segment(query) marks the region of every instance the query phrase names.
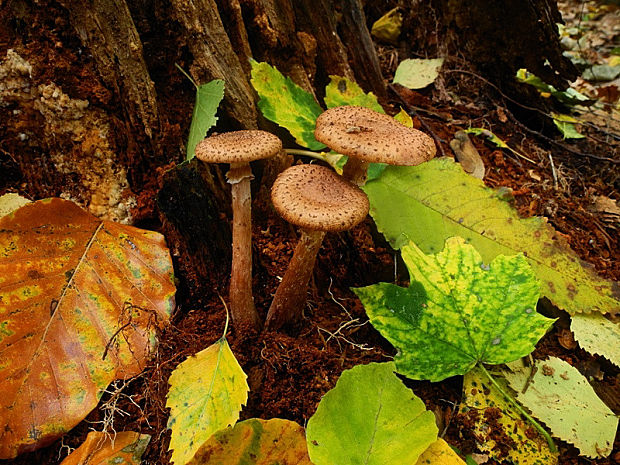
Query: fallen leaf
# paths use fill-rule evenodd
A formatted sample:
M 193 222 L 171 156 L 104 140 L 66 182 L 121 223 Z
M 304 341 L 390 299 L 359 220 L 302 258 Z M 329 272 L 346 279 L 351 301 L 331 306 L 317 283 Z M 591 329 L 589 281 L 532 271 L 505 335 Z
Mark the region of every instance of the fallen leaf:
M 172 452 L 171 463 L 183 465 L 189 462 L 200 447 L 217 431 L 235 423 L 239 417 L 240 407 L 246 403 L 249 389 L 246 375 L 235 358 L 225 338 L 223 337 L 217 342 L 178 365 L 169 378 L 170 388 L 167 398 L 166 407 L 170 408 L 168 427 L 172 432 L 169 448 Z
M 392 44 L 396 44 L 400 35 L 403 19 L 400 9 L 398 7 L 389 11 L 372 24 L 371 35 L 377 39 Z
M 574 338 L 573 334 L 570 330 L 566 329 L 561 329 L 558 335 L 558 341 L 562 347 L 566 349 L 571 350 L 576 347 L 576 342 Z
M 430 445 L 418 459 L 415 465 L 465 465 L 465 463 L 453 449 L 442 439 L 438 439 Z
M 353 290 L 360 299 L 372 324 L 398 351 L 394 359 L 398 372 L 413 379 L 440 381 L 451 376 L 465 374 L 478 363 L 498 364 L 509 362 L 533 352 L 536 343 L 554 322 L 535 311 L 539 293 L 539 286 L 532 270 L 522 255 L 510 257 L 498 256 L 486 265 L 478 252 L 461 238 L 454 237 L 447 240 L 444 249 L 435 255 L 425 255 L 414 243 L 401 247 L 401 255 L 409 271 L 411 284 L 407 289 L 385 282 Z
M 485 166 L 477 150 L 470 140 L 465 131 L 457 131 L 454 135 L 454 139 L 450 142 L 450 146 L 455 154 L 464 171 L 476 178 L 483 179 L 485 172 Z
M 8 193 L 0 196 L 0 217 L 4 216 L 31 202 L 31 201 L 15 193 Z
M 620 328 L 618 324 L 610 321 L 602 315 L 598 314 L 591 314 L 589 315 L 573 315 L 571 323 L 571 328 L 577 341 L 582 348 L 590 353 L 601 355 L 606 358 L 620 368 Z
M 195 454 L 189 465 L 312 465 L 308 455 L 304 429 L 296 423 L 288 420 L 278 419 L 263 420 L 259 419 L 250 419 L 217 432 L 206 441 Z
M 322 397 L 315 413 L 308 422 L 306 435 L 310 459 L 314 465 L 353 465 L 362 463 L 368 465 L 412 465 L 429 445 L 437 439 L 437 429 L 433 413 L 425 409 L 424 403 L 409 390 L 394 373 L 395 367 L 394 362 L 359 365 L 343 372 L 335 387 Z
M 533 415 L 545 423 L 555 436 L 576 446 L 582 454 L 592 458 L 606 457 L 611 453 L 619 419 L 597 396 L 585 378 L 574 367 L 560 359 L 553 357 L 545 361 L 537 361 L 535 365 L 543 367 L 535 372 L 526 391 L 522 392 L 530 376 L 530 369 L 523 366 L 519 361 L 509 365 L 504 374 L 510 385 L 517 393 L 517 400 L 531 411 Z
M 463 381 L 463 399 L 459 408 L 459 413 L 468 417 L 473 421 L 473 433 L 478 440 L 477 445 L 480 450 L 484 452 L 488 461 L 489 456 L 500 463 L 506 460 L 511 463 L 522 465 L 554 465 L 558 463 L 558 454 L 551 452 L 546 440 L 536 432 L 532 432 L 532 426 L 530 422 L 524 419 L 514 406 L 510 403 L 506 399 L 480 368 L 476 367 L 465 375 Z M 503 378 L 496 376 L 496 380 L 505 392 L 511 392 L 506 382 Z M 499 410 L 499 414 L 493 411 Z
M 143 370 L 147 356 L 156 344 L 155 332 L 166 324 L 174 306 L 174 282 L 171 259 L 162 236 L 157 233 L 98 219 L 69 201 L 55 198 L 30 203 L 0 219 L 0 322 L 0 383 L 3 392 L 0 401 L 0 437 L 0 458 L 6 458 L 47 445 L 79 423 L 97 404 L 104 390 L 111 381 L 135 376 Z
M 436 58 L 434 59 L 406 59 L 401 61 L 394 74 L 393 83 L 401 85 L 410 89 L 421 89 L 433 83 L 439 74 L 439 70 L 443 64 L 444 58 Z
M 142 456 L 151 438 L 149 435 L 130 431 L 115 433 L 107 433 L 92 431 L 88 433 L 86 440 L 63 461 L 60 465 L 140 465 Z
M 514 255 L 520 252 L 526 253 L 529 262 L 541 283 L 541 293 L 559 307 L 572 314 L 583 312 L 613 312 L 620 308 L 620 289 L 617 284 L 597 276 L 570 248 L 565 241 L 547 222 L 545 218 L 536 217 L 522 219 L 503 197 L 502 191 L 488 188 L 480 181 L 468 175 L 451 159 L 446 157 L 434 159 L 414 167 L 387 167 L 379 178 L 369 181 L 363 188 L 370 200 L 370 212 L 378 228 L 394 248 L 398 248 L 412 240 L 424 253 L 436 253 L 442 249 L 447 238 L 460 235 L 477 248 L 485 264 L 498 255 Z

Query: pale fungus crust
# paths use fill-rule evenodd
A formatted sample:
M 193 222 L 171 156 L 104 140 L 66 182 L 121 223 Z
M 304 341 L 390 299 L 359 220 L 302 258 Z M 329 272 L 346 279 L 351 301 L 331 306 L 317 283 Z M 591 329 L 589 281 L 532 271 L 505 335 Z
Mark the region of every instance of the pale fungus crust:
M 272 201 L 279 214 L 290 223 L 306 229 L 326 231 L 339 231 L 348 230 L 363 221 L 369 210 L 369 202 L 365 193 L 360 189 L 337 174 L 332 170 L 323 166 L 315 165 L 296 165 L 286 170 L 279 175 L 272 188 Z
M 195 153 L 197 158 L 203 162 L 212 163 L 244 163 L 262 159 L 269 158 L 277 154 L 282 148 L 282 143 L 278 137 L 265 131 L 255 130 L 243 130 L 224 133 L 211 136 L 203 140 L 196 146 Z
M 342 106 L 329 109 L 323 113 L 316 119 L 315 138 L 335 151 L 348 156 L 357 158 L 370 163 L 385 163 L 393 165 L 404 165 L 411 166 L 420 164 L 434 158 L 436 149 L 433 139 L 425 133 L 405 126 L 389 116 L 364 107 L 354 106 Z

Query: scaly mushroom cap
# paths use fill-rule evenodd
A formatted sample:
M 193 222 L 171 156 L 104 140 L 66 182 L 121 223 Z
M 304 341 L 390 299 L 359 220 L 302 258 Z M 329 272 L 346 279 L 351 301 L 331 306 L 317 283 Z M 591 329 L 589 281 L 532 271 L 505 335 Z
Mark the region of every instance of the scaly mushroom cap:
M 369 202 L 365 193 L 359 188 L 347 181 L 330 169 L 320 165 L 297 165 L 287 169 L 280 174 L 274 183 L 271 191 L 272 201 L 279 214 L 290 223 L 310 230 L 333 231 L 341 231 L 350 229 L 362 221 L 369 212 Z
M 257 130 L 243 130 L 224 133 L 208 137 L 197 144 L 195 151 L 196 157 L 200 160 L 209 163 L 239 163 L 250 162 L 255 160 L 269 158 L 277 154 L 282 148 L 282 143 L 278 137 L 268 132 Z
M 364 107 L 354 106 L 343 106 L 330 109 L 324 112 L 316 119 L 315 138 L 335 151 L 350 157 L 355 157 L 369 163 L 385 163 L 393 165 L 417 165 L 433 158 L 436 152 L 436 148 L 433 139 L 421 131 L 404 126 L 389 116 Z

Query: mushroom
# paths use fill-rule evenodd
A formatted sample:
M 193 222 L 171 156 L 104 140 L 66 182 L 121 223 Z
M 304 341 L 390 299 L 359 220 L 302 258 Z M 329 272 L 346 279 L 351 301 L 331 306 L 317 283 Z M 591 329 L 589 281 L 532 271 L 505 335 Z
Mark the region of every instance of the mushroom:
M 393 165 L 417 165 L 433 158 L 436 152 L 435 144 L 431 137 L 420 131 L 405 126 L 386 114 L 382 114 L 368 108 L 356 106 L 342 106 L 329 109 L 321 114 L 316 121 L 315 138 L 337 152 L 349 157 L 343 169 L 343 176 L 357 185 L 363 185 L 366 179 L 368 163 L 385 163 Z
M 251 236 L 251 195 L 250 184 L 252 174 L 249 162 L 274 156 L 283 148 L 279 138 L 265 131 L 245 130 L 214 135 L 203 140 L 196 146 L 195 153 L 199 160 L 209 163 L 230 163 L 230 169 L 226 175 L 228 181 L 231 185 L 233 218 L 231 279 L 229 292 L 232 320 L 237 325 L 246 325 L 258 329 L 262 326 L 254 304 L 252 292 L 252 259 Z
M 272 201 L 275 208 L 285 220 L 300 227 L 301 235 L 288 268 L 277 290 L 267 315 L 266 328 L 274 331 L 289 323 L 294 323 L 301 315 L 301 311 L 306 300 L 307 288 L 323 238 L 328 231 L 334 232 L 348 230 L 362 221 L 369 212 L 369 200 L 363 191 L 327 167 L 316 165 L 296 165 L 282 172 L 272 186 Z

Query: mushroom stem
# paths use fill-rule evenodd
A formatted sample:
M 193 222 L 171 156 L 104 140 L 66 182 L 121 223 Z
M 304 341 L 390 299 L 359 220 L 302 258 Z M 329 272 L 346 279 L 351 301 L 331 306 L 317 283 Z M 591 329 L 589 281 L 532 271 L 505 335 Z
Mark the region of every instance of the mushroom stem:
M 250 181 L 252 177 L 251 170 L 249 163 L 243 163 L 231 163 L 230 170 L 227 174 L 228 181 L 231 185 L 233 218 L 232 245 L 232 257 L 231 276 L 229 294 L 232 319 L 236 326 L 243 325 L 260 330 L 261 322 L 253 301 L 252 287 L 251 202 L 251 186 Z
M 303 307 L 306 301 L 308 284 L 313 271 L 317 255 L 325 235 L 325 231 L 302 229 L 300 238 L 286 272 L 277 290 L 267 315 L 266 328 L 270 330 L 277 330 L 286 324 L 300 321 Z
M 343 168 L 343 177 L 350 181 L 358 186 L 364 185 L 366 181 L 369 163 L 362 160 L 356 157 L 352 157 L 350 156 L 347 161 Z

